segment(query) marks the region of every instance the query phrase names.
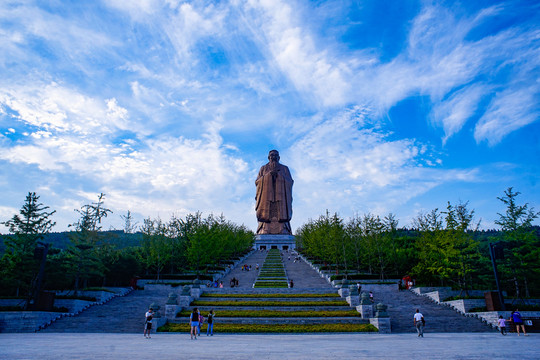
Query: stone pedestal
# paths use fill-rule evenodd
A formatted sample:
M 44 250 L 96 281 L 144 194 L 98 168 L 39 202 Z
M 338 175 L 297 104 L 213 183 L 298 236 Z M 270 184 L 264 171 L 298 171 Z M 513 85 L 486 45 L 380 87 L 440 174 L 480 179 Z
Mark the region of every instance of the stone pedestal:
M 193 298 L 195 300 L 199 298 L 202 292 L 200 288 L 191 288 L 190 293 L 191 298 Z
M 364 319 L 367 319 L 373 317 L 373 306 L 371 305 L 360 305 L 356 306 L 357 311 L 362 315 L 360 316 Z
M 388 317 L 382 318 L 384 317 L 378 317 L 380 318 L 374 317 L 376 318 L 371 318 L 369 319 L 370 323 L 371 324 L 378 328 L 379 332 L 380 333 L 384 334 L 391 333 L 391 325 L 390 318 Z
M 347 279 L 344 279 L 340 285 L 340 289 L 338 290 L 338 294 L 343 298 L 345 298 L 350 295 L 349 283 Z
M 359 305 L 360 301 L 360 297 L 357 295 L 350 295 L 346 297 L 346 301 L 348 302 L 351 307 L 355 307 Z
M 360 304 L 360 297 L 356 285 L 349 285 L 349 296 L 346 297 L 346 301 L 350 304 L 348 305 L 355 307 Z
M 189 306 L 192 301 L 192 300 L 191 296 L 182 296 L 182 295 L 178 297 L 178 306 L 182 307 L 183 308 L 189 307 Z
M 182 309 L 182 307 L 177 305 L 166 304 L 165 309 L 165 317 L 168 319 L 174 319 L 176 318 L 176 314 Z
M 255 241 L 253 247 L 256 250 L 266 249 L 267 250 L 271 249 L 288 250 L 295 249 L 296 247 L 295 237 L 293 235 L 277 234 L 259 234 L 255 236 Z
M 190 291 L 190 296 L 195 300 L 199 298 L 202 293 L 201 287 L 201 283 L 199 279 L 195 279 L 193 282 L 193 284 Z
M 178 295 L 175 293 L 169 293 L 169 295 L 165 308 L 165 317 L 168 319 L 174 319 L 178 310 L 178 304 L 177 306 L 178 299 Z

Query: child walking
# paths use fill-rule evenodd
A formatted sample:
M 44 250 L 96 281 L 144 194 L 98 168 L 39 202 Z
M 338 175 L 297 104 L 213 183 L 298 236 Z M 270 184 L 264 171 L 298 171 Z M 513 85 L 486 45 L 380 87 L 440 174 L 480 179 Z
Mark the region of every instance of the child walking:
M 507 333 L 506 326 L 506 322 L 502 315 L 500 315 L 498 321 L 498 325 L 500 329 L 500 331 L 502 335 L 506 335 Z

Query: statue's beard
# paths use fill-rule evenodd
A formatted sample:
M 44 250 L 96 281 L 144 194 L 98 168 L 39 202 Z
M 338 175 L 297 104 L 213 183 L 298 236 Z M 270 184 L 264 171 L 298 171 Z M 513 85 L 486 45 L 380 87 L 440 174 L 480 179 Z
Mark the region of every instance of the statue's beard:
M 270 169 L 272 169 L 272 170 L 277 168 L 278 166 L 278 161 L 276 160 L 271 160 L 269 161 Z

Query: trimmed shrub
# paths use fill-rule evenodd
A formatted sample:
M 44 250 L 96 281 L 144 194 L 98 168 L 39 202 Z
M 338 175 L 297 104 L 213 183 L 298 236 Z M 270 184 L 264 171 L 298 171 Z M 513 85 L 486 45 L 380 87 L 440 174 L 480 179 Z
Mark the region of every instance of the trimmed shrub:
M 317 333 L 350 332 L 378 332 L 377 328 L 371 324 L 219 324 L 214 326 L 215 333 Z M 158 328 L 157 332 L 175 332 L 190 333 L 190 328 L 187 323 L 177 324 L 170 324 L 170 323 Z M 205 323 L 202 327 L 201 332 L 206 330 L 207 325 Z
M 211 293 L 203 293 L 200 297 L 225 298 L 332 298 L 337 297 L 335 298 L 340 298 L 339 294 L 335 293 L 315 294 L 233 294 Z
M 314 301 L 272 301 L 268 300 L 254 301 L 244 301 L 240 300 L 236 301 L 218 300 L 213 301 L 207 300 L 196 300 L 191 303 L 191 306 L 216 306 L 272 306 L 350 306 L 345 300 L 336 300 Z
M 216 317 L 224 318 L 235 317 L 249 318 L 266 317 L 282 318 L 293 317 L 358 317 L 362 315 L 356 310 L 318 311 L 301 310 L 295 311 L 262 310 L 221 310 L 217 312 Z M 189 317 L 192 312 L 189 310 L 183 310 L 177 314 L 177 317 Z

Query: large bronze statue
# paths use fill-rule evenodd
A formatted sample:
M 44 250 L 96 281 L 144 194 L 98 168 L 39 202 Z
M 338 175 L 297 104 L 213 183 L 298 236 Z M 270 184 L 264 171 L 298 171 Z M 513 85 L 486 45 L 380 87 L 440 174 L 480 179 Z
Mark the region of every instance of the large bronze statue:
M 279 163 L 279 152 L 276 150 L 271 150 L 268 156 L 269 162 L 261 167 L 256 182 L 256 213 L 258 221 L 258 225 L 257 234 L 284 234 L 291 235 L 291 229 L 290 222 L 292 215 L 292 189 L 293 181 L 288 167 Z

